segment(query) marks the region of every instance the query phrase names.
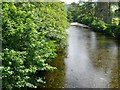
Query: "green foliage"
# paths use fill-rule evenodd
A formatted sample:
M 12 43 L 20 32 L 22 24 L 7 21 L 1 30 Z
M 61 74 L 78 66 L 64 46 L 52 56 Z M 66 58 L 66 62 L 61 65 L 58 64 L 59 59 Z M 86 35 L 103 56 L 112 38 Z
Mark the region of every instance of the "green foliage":
M 119 25 L 120 19 L 118 18 L 112 18 L 112 24 L 115 25 Z
M 85 2 L 87 3 L 81 3 L 83 4 L 79 3 L 78 4 L 76 3 L 72 3 L 68 9 L 68 13 L 67 11 L 68 15 L 68 20 L 71 16 L 73 22 L 83 22 L 88 23 L 85 21 L 83 21 L 89 18 L 89 16 L 93 16 L 94 14 L 93 10 L 94 10 L 95 7 L 93 3 L 89 2 Z M 88 8 L 89 6 L 89 10 Z
M 79 5 L 75 3 L 72 3 L 68 9 L 68 13 L 67 11 L 69 21 L 71 22 L 75 22 L 77 18 L 77 15 L 79 15 L 79 9 L 80 11 L 79 6 Z
M 58 47 L 64 48 L 66 44 L 64 41 L 65 41 L 66 35 L 65 29 L 66 29 L 68 25 L 66 16 L 67 17 L 66 13 L 64 9 L 64 4 L 59 2 L 43 3 L 45 2 L 27 2 L 21 3 L 19 2 L 15 3 L 11 2 L 7 3 L 4 2 L 2 5 L 2 14 L 3 12 L 2 19 L 3 37 L 2 58 L 3 66 L 4 64 L 2 79 L 3 77 L 3 89 L 7 90 L 16 89 L 24 87 L 28 87 L 35 88 L 37 87 L 37 83 L 44 83 L 44 82 L 41 77 L 39 77 L 35 75 L 36 71 L 41 70 L 52 70 L 56 68 L 49 65 L 48 65 L 47 61 L 53 58 L 55 58 L 56 54 L 56 51 Z
M 107 28 L 107 24 L 103 21 L 99 19 L 93 19 L 92 23 L 89 23 L 92 25 L 90 25 L 93 29 L 101 31 L 103 31 Z
M 108 25 L 107 29 L 105 30 L 114 37 L 119 38 L 120 38 L 120 26 L 114 25 Z
M 80 4 L 82 3 L 76 4 L 77 3 L 72 3 L 68 10 L 68 20 L 69 18 L 71 23 L 71 21 L 76 22 L 77 22 L 88 25 L 89 26 L 95 31 L 103 32 L 108 34 L 117 38 L 118 37 L 120 37 L 120 28 L 118 24 L 117 25 L 114 23 L 119 23 L 119 21 L 116 22 L 116 20 L 113 21 L 114 25 L 110 25 L 106 23 L 102 20 L 95 16 L 95 10 L 96 4 L 91 2 L 86 2 L 88 3 L 84 3 Z M 71 18 L 72 16 L 72 20 Z

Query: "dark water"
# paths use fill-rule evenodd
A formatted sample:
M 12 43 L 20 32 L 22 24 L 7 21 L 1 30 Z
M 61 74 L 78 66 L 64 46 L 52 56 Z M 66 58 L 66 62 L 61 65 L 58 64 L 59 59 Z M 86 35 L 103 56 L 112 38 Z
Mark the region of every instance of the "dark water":
M 76 26 L 72 26 L 67 30 L 68 36 L 68 50 L 67 57 L 64 57 L 64 55 L 60 54 L 58 56 L 52 63 L 52 65 L 57 67 L 58 69 L 52 72 L 49 72 L 46 76 L 46 84 L 42 86 L 44 87 L 47 88 L 53 87 L 52 88 L 95 88 L 118 88 L 119 86 L 119 76 L 120 64 L 120 43 L 116 40 L 110 37 L 104 35 L 100 33 L 96 33 L 90 30 L 81 28 Z

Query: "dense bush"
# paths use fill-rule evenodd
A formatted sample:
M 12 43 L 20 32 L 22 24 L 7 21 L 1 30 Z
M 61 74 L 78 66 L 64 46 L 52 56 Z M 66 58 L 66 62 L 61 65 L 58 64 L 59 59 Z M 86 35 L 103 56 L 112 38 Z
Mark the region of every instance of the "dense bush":
M 92 23 L 90 23 L 90 25 L 94 30 L 103 31 L 107 28 L 107 24 L 103 21 L 99 19 L 93 19 Z
M 67 17 L 66 13 L 64 9 L 64 4 L 60 2 L 54 2 L 49 3 L 39 2 L 27 2 L 21 3 L 19 2 L 15 3 L 11 2 L 7 3 L 3 2 L 5 3 L 2 3 L 2 30 L 3 28 L 2 37 L 3 46 L 2 49 L 2 62 L 4 67 L 3 70 L 2 75 L 3 85 L 3 89 L 7 90 L 16 89 L 24 87 L 27 87 L 36 88 L 37 83 L 44 83 L 44 82 L 41 77 L 35 76 L 36 71 L 39 70 L 51 70 L 56 69 L 48 64 L 47 61 L 53 58 L 55 58 L 56 54 L 56 51 L 58 47 L 64 48 L 65 46 L 65 41 L 64 43 L 66 36 L 65 29 L 66 29 L 68 25 L 66 16 Z
M 108 25 L 107 29 L 105 30 L 114 37 L 119 38 L 120 38 L 120 26 L 114 25 Z

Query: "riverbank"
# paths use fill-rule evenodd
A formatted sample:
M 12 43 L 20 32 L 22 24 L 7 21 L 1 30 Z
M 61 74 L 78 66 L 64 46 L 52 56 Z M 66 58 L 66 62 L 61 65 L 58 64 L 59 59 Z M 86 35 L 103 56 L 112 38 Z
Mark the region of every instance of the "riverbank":
M 77 22 L 73 22 L 69 24 L 72 26 L 79 26 L 85 28 L 91 28 L 89 26 L 82 24 L 81 24 Z
M 108 14 L 104 15 L 104 13 L 99 16 L 99 15 L 96 14 L 99 12 L 95 12 L 98 10 L 95 10 L 95 7 L 97 7 L 97 4 L 93 3 L 89 3 L 79 4 L 74 3 L 73 5 L 72 3 L 68 9 L 68 18 L 70 22 L 76 22 L 87 25 L 88 26 L 93 30 L 96 32 L 101 32 L 105 34 L 113 37 L 117 39 L 120 39 L 120 23 L 119 19 L 117 20 L 113 19 L 112 21 L 112 18 L 114 18 L 114 15 L 112 15 L 112 12 L 110 16 L 106 16 Z M 119 18 L 119 16 L 116 17 Z M 106 19 L 104 18 L 106 17 Z M 109 17 L 111 18 L 108 18 Z
M 94 24 L 91 23 L 87 24 L 89 23 L 84 23 L 82 24 L 78 22 L 73 22 L 69 24 L 72 26 L 80 26 L 81 27 L 90 29 L 96 32 L 100 32 L 107 36 L 111 36 L 115 38 L 116 39 L 120 39 L 120 26 L 112 25 L 105 24 L 105 23 L 101 21 L 100 25 L 99 23 L 98 25 L 99 21 L 98 20 L 98 23 Z

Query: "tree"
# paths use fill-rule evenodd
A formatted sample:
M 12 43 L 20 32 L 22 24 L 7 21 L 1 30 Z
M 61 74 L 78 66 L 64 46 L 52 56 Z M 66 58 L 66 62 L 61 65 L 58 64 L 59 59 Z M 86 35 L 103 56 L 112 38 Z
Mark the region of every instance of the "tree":
M 118 13 L 120 14 L 120 0 L 118 3 Z M 120 25 L 120 16 L 119 14 L 118 16 L 119 20 L 119 24 L 117 25 Z
M 105 22 L 107 23 L 111 23 L 111 7 L 110 9 L 111 3 L 109 2 L 97 2 L 96 8 L 95 11 L 95 16 L 101 19 Z

